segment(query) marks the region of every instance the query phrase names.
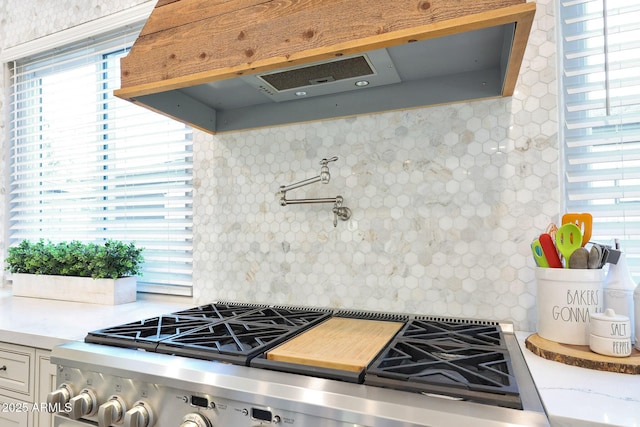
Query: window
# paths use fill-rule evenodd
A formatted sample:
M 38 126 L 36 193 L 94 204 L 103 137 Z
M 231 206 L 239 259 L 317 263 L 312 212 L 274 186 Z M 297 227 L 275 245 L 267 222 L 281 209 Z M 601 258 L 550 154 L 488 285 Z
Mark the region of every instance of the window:
M 99 242 L 109 239 L 131 241 L 144 248 L 145 263 L 138 287 L 138 291 L 191 295 L 192 251 L 192 130 L 187 126 L 113 96 L 113 90 L 120 85 L 119 59 L 126 53 L 139 31 L 139 27 L 115 34 L 110 34 L 16 61 L 11 64 L 9 244 L 17 244 L 23 239 L 77 240 Z
M 593 241 L 608 243 L 618 237 L 636 280 L 640 279 L 640 24 L 637 18 L 640 14 L 640 0 L 560 0 L 560 29 L 559 52 L 561 59 L 561 133 L 563 142 L 565 211 L 590 212 L 594 215 Z

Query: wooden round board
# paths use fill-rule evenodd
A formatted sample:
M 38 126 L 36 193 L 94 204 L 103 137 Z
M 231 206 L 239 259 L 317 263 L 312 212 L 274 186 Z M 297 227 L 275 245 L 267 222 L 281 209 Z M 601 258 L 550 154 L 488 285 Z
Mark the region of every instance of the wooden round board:
M 526 347 L 535 354 L 546 359 L 555 361 L 575 366 L 598 370 L 630 374 L 640 374 L 640 351 L 634 348 L 629 357 L 612 357 L 599 354 L 591 351 L 589 346 L 584 346 L 563 344 L 547 340 L 541 337 L 537 334 L 531 334 L 525 341 Z

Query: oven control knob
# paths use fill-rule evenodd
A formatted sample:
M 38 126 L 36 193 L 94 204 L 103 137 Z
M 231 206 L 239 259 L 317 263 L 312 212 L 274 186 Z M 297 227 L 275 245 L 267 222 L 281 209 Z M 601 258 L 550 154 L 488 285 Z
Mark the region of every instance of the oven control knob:
M 97 398 L 95 393 L 90 389 L 84 389 L 76 396 L 72 397 L 69 401 L 70 405 L 69 412 L 69 418 L 76 420 L 85 417 L 94 415 L 97 411 Z
M 67 404 L 74 395 L 73 389 L 68 383 L 63 383 L 59 388 L 47 394 L 47 406 L 50 411 L 62 412 Z
M 154 414 L 150 406 L 147 402 L 141 400 L 134 403 L 133 407 L 125 413 L 124 422 L 125 427 L 153 427 L 155 423 L 155 419 Z
M 200 414 L 196 413 L 191 413 L 184 416 L 182 423 L 179 427 L 211 427 L 211 424 L 207 418 Z
M 121 424 L 126 410 L 126 404 L 119 396 L 113 395 L 104 403 L 98 408 L 98 423 L 99 427 L 109 427 L 115 424 Z

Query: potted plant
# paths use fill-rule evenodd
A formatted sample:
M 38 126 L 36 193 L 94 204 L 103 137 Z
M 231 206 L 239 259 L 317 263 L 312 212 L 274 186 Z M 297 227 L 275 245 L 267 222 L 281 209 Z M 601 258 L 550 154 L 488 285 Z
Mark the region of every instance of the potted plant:
M 138 248 L 133 244 L 109 239 L 102 245 L 76 241 L 53 243 L 42 239 L 36 242 L 24 240 L 17 246 L 9 248 L 6 260 L 6 269 L 12 273 L 14 295 L 104 304 L 119 304 L 136 301 L 136 277 L 140 272 L 143 261 L 142 248 Z

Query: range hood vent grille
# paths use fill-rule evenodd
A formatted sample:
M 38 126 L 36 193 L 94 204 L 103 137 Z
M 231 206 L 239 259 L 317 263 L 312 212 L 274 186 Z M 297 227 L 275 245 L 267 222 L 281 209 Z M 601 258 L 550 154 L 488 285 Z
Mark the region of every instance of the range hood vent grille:
M 374 74 L 372 67 L 363 55 L 314 65 L 280 72 L 260 75 L 259 77 L 277 91 L 281 91 L 302 88 L 312 85 L 323 84 L 348 79 L 362 77 Z

